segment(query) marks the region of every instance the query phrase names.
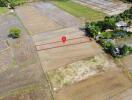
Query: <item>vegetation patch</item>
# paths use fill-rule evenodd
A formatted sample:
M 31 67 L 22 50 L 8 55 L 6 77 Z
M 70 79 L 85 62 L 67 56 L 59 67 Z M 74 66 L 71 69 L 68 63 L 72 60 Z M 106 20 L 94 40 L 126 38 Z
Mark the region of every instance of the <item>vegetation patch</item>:
M 10 31 L 9 37 L 10 37 L 14 39 L 15 38 L 19 38 L 21 33 L 21 30 L 18 28 L 14 28 L 10 29 Z
M 105 51 L 109 53 L 114 57 L 122 57 L 128 55 L 132 53 L 132 42 L 130 43 L 126 43 L 125 45 L 125 40 L 123 45 L 119 45 L 117 41 L 119 41 L 121 39 L 127 38 L 132 36 L 132 7 L 130 9 L 126 10 L 122 13 L 118 15 L 114 16 L 106 16 L 104 19 L 104 21 L 100 21 L 88 23 L 86 23 L 85 28 L 87 33 L 85 34 L 87 35 L 94 38 L 104 49 Z
M 55 91 L 56 91 L 63 87 L 64 86 L 87 79 L 88 77 L 96 74 L 100 72 L 103 72 L 113 67 L 115 67 L 115 65 L 113 61 L 109 59 L 105 56 L 101 54 L 101 55 L 96 56 L 89 59 L 86 59 L 79 61 L 69 64 L 64 67 L 63 66 L 57 69 L 53 70 L 49 72 L 48 72 L 50 80 L 52 84 Z
M 107 15 L 103 13 L 92 9 L 87 7 L 71 1 L 69 0 L 55 0 L 54 3 L 55 4 L 60 8 L 68 12 L 77 17 L 82 18 L 83 18 L 88 21 L 94 21 L 101 20 Z
M 0 0 L 0 5 L 3 6 L 8 6 L 6 7 L 10 6 L 11 8 L 15 8 L 14 7 L 25 3 L 26 2 L 28 1 L 26 0 Z
M 6 13 L 8 10 L 6 7 L 0 7 L 0 14 Z

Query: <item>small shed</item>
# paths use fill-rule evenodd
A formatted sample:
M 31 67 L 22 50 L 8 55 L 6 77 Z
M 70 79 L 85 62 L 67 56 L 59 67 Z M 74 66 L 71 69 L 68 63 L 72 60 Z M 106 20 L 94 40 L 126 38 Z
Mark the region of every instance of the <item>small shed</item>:
M 123 21 L 120 21 L 116 23 L 116 25 L 118 28 L 127 27 L 127 23 Z

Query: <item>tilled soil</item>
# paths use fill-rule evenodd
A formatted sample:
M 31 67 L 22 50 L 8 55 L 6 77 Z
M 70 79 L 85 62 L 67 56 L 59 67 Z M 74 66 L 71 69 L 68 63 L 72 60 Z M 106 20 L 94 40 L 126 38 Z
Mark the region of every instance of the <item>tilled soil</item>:
M 40 34 L 33 36 L 33 39 L 36 45 L 36 47 L 38 51 L 39 56 L 44 69 L 46 68 L 47 71 L 58 68 L 58 67 L 63 66 L 69 63 L 83 59 L 83 58 L 92 57 L 97 54 L 103 51 L 101 49 L 95 42 L 95 41 L 90 40 L 90 38 L 89 37 L 85 37 L 85 33 L 78 28 L 76 27 L 72 27 L 74 28 L 68 28 L 56 31 L 49 32 L 50 35 L 46 35 L 49 34 L 46 32 L 42 34 Z M 63 35 L 67 37 L 67 40 L 65 44 L 62 43 L 61 38 Z M 55 42 L 58 41 L 60 42 L 54 43 L 51 42 Z M 46 43 L 49 43 L 46 45 L 42 45 Z M 83 37 L 84 38 L 79 38 L 79 37 Z M 72 39 L 73 40 L 68 40 L 68 39 Z M 50 48 L 52 49 L 47 49 Z M 40 46 L 37 46 L 38 45 Z
M 0 52 L 0 65 L 3 65 L 1 66 L 0 67 L 0 99 L 3 100 L 47 100 L 51 100 L 52 97 L 51 96 L 47 79 L 44 73 L 40 64 L 39 59 L 35 50 L 34 43 L 33 45 L 32 40 L 29 36 L 27 32 L 15 15 L 11 14 L 3 16 L 2 16 L 0 20 L 1 21 L 0 26 L 0 39 L 8 41 L 8 46 L 9 46 L 7 50 Z M 12 27 L 18 27 L 20 28 L 22 32 L 20 38 L 18 39 L 12 39 L 8 37 L 9 31 Z M 27 87 L 32 87 L 30 86 L 35 86 L 35 88 L 29 88 Z M 40 94 L 37 93 L 44 94 L 40 96 L 36 96 Z M 4 49 L 3 45 L 0 46 L 0 47 Z M 31 97 L 32 91 L 34 95 L 32 95 Z M 38 88 L 41 87 L 41 89 Z M 20 96 L 23 95 L 22 97 Z
M 118 14 L 129 8 L 130 7 L 126 4 L 122 2 L 118 1 L 119 2 L 114 2 L 111 0 L 75 0 L 75 1 L 88 6 L 94 9 L 96 9 L 100 11 L 102 11 L 107 14 L 109 15 L 113 15 Z

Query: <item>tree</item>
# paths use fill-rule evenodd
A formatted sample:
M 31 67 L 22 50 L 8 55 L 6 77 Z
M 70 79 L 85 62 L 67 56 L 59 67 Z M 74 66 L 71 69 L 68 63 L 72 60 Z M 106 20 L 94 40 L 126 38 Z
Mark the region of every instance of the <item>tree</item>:
M 97 27 L 98 25 L 101 31 L 105 31 L 107 28 L 106 23 L 103 21 L 98 21 L 97 23 Z
M 10 30 L 9 34 L 10 32 L 9 37 L 15 38 L 19 38 L 21 33 L 21 30 L 18 28 L 14 28 L 10 29 Z
M 116 29 L 116 25 L 114 24 L 118 21 L 116 21 L 116 17 L 115 16 L 107 17 L 109 16 L 105 17 L 104 21 L 105 23 L 106 29 L 110 29 L 115 30 Z
M 129 47 L 126 45 L 124 45 L 121 49 L 121 54 L 124 56 L 129 54 Z
M 99 25 L 98 27 L 95 22 L 91 22 L 93 23 L 86 23 L 85 27 L 87 34 L 88 35 L 94 38 L 98 35 L 98 31 L 99 33 L 100 31 Z

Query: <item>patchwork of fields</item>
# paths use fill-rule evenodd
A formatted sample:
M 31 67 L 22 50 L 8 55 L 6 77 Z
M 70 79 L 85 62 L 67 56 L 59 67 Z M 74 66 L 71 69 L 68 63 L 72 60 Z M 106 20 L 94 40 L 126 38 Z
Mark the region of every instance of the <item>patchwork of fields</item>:
M 23 26 L 17 17 L 13 14 L 9 14 L 1 16 L 0 17 L 0 82 L 0 99 L 3 100 L 21 100 L 22 97 L 25 100 L 32 97 L 33 98 L 36 100 L 36 99 L 51 100 L 51 96 L 47 80 L 45 75 L 40 64 L 39 59 L 35 50 L 34 44 L 33 44 L 31 39 L 27 33 L 26 29 Z M 19 27 L 21 30 L 22 31 L 21 38 L 17 39 L 12 39 L 8 37 L 9 31 L 12 27 Z
M 75 0 L 75 2 L 79 2 L 80 4 L 85 5 L 92 8 L 97 10 L 100 11 L 101 11 L 109 15 L 115 15 L 120 13 L 124 11 L 129 8 L 129 5 L 125 4 L 126 3 L 121 2 L 118 0 Z
M 3 100 L 53 100 L 53 98 L 56 100 L 121 100 L 131 100 L 132 87 L 131 80 L 123 73 L 122 69 L 117 63 L 111 56 L 106 54 L 102 49 L 94 40 L 89 37 L 85 37 L 86 33 L 82 28 L 82 22 L 86 21 L 101 20 L 105 15 L 104 13 L 100 12 L 79 4 L 72 1 L 55 1 L 51 2 L 41 2 L 29 3 L 15 8 L 15 14 L 8 14 L 4 16 L 0 16 L 0 82 L 0 99 Z M 12 39 L 8 37 L 9 31 L 11 27 L 19 27 L 22 32 L 21 37 L 17 39 Z M 127 69 L 131 71 L 131 55 L 125 58 L 121 59 L 123 66 L 126 65 Z M 107 1 L 103 8 L 105 13 L 109 13 L 108 11 L 112 6 L 118 6 Z M 105 0 L 92 0 L 87 0 L 87 2 L 91 4 L 95 1 L 97 6 L 102 8 L 100 2 Z M 64 44 L 61 40 L 62 36 L 66 36 L 67 40 Z M 112 13 L 109 14 L 115 14 L 115 10 L 111 9 Z M 120 8 L 125 9 L 124 5 L 120 5 Z M 83 2 L 83 0 L 77 0 Z

